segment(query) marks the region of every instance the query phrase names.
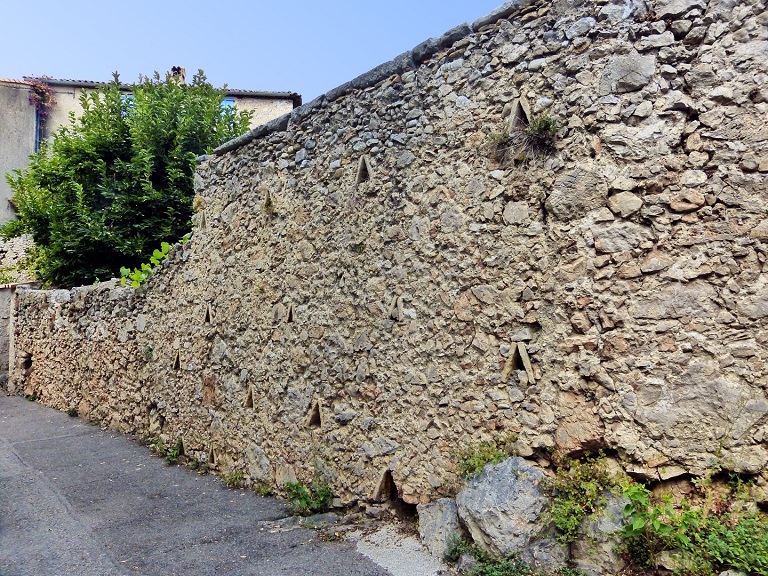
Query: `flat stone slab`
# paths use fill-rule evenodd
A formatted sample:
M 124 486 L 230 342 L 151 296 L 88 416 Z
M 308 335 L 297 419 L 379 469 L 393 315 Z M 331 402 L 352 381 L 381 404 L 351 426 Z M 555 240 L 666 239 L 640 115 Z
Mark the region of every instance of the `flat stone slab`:
M 303 528 L 279 529 L 290 514 L 287 504 L 249 492 L 227 489 L 219 478 L 200 475 L 183 467 L 171 466 L 129 438 L 100 428 L 21 398 L 0 396 L 0 575 L 9 576 L 192 575 L 349 575 L 386 576 L 390 573 L 355 551 L 355 542 L 323 542 L 317 532 Z

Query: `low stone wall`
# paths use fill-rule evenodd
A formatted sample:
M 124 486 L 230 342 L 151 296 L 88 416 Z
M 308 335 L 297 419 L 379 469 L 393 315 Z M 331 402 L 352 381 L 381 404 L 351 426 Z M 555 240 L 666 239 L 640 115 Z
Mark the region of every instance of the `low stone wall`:
M 34 244 L 30 236 L 25 235 L 23 236 L 6 239 L 0 238 L 0 285 L 11 284 L 27 284 L 35 282 L 35 275 L 26 269 L 25 260 Z
M 0 387 L 6 387 L 8 379 L 11 351 L 11 333 L 10 328 L 11 306 L 13 293 L 20 284 L 26 287 L 38 286 L 35 281 L 34 274 L 24 269 L 24 261 L 33 245 L 31 238 L 28 235 L 9 239 L 0 239 Z
M 435 39 L 202 159 L 196 178 L 197 198 L 192 241 L 176 248 L 147 286 L 138 290 L 107 284 L 68 291 L 19 291 L 13 318 L 16 350 L 10 387 L 61 409 L 74 408 L 119 430 L 183 441 L 185 452 L 227 472 L 240 468 L 251 480 L 275 483 L 320 475 L 331 481 L 342 501 L 385 497 L 390 479 L 406 502 L 426 502 L 450 490 L 456 446 L 513 434 L 517 453 L 545 464 L 554 456 L 604 448 L 623 461 L 628 472 L 659 479 L 702 474 L 717 463 L 728 470 L 765 475 L 767 433 L 768 210 L 763 202 L 768 178 L 768 16 L 762 3 L 691 0 L 506 4 L 495 14 Z M 553 149 L 541 151 L 525 127 L 538 117 L 561 122 Z

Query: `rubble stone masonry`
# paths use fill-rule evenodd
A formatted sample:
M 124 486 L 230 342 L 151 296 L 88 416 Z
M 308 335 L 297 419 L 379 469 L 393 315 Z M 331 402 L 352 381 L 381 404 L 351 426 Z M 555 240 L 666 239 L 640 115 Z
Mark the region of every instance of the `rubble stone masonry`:
M 526 2 L 514 0 L 474 24 L 460 26 L 201 159 L 196 178 L 197 210 L 191 242 L 178 246 L 144 288 L 120 288 L 115 281 L 66 291 L 18 290 L 13 317 L 14 352 L 10 388 L 126 432 L 183 442 L 184 452 L 225 473 L 240 469 L 249 479 L 281 486 L 286 480 L 326 477 L 343 502 L 384 496 L 390 478 L 406 502 L 427 502 L 450 490 L 455 475 L 453 451 L 459 446 L 513 433 L 517 454 L 539 460 L 603 448 L 620 459 L 631 473 L 661 479 L 704 474 L 715 465 L 750 474 L 766 474 L 768 425 L 768 13 L 762 0 L 639 0 Z M 528 123 L 544 119 L 560 123 L 551 149 L 531 135 Z

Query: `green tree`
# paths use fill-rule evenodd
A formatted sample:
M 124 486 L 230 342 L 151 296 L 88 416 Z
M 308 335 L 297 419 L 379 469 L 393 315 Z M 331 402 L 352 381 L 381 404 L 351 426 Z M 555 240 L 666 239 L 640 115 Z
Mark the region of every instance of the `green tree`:
M 120 266 L 139 267 L 163 241 L 173 243 L 190 230 L 195 157 L 248 130 L 252 113 L 221 106 L 225 92 L 213 88 L 200 70 L 189 85 L 180 84 L 173 76 L 142 78 L 125 92 L 116 73 L 113 81 L 102 88 L 81 97 L 83 114 L 58 131 L 51 142 L 32 158 L 29 167 L 5 176 L 13 190 L 18 219 L 3 226 L 0 232 L 4 237 L 31 233 L 36 245 L 33 255 L 34 269 L 39 279 L 48 285 L 71 286 L 119 276 Z

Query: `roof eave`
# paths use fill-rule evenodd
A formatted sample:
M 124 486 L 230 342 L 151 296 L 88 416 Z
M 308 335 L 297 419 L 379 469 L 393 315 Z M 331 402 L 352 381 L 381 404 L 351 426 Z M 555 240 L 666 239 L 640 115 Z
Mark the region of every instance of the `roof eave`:
M 291 99 L 294 109 L 302 104 L 302 98 L 300 94 L 293 92 L 261 91 L 253 90 L 247 90 L 225 89 L 226 96 L 271 99 Z M 105 86 L 109 82 L 103 82 L 79 80 L 67 80 L 47 78 L 24 77 L 24 81 L 40 80 L 53 87 L 76 87 L 96 89 Z M 120 89 L 124 91 L 130 91 L 134 85 L 126 84 L 121 84 Z

